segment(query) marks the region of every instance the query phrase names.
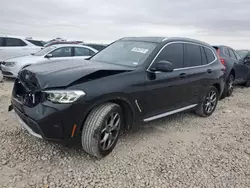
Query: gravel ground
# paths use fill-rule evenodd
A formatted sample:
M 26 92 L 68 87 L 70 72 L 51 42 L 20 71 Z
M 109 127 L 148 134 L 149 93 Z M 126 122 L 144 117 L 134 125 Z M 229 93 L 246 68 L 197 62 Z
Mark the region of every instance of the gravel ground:
M 47 142 L 33 137 L 21 129 L 11 113 L 7 112 L 13 81 L 8 80 L 0 84 L 0 187 L 48 187 L 139 187 L 173 187 L 177 188 L 192 187 L 250 187 L 250 97 L 250 88 L 236 88 L 233 96 L 219 102 L 215 112 L 210 118 L 202 118 L 190 113 L 180 114 L 149 123 L 135 131 L 130 131 L 123 135 L 112 154 L 101 160 L 97 160 L 84 153 L 79 146 L 71 148 Z

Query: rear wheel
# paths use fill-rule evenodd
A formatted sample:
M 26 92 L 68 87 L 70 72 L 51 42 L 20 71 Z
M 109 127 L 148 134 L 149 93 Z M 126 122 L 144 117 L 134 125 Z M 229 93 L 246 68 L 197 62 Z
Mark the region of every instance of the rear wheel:
M 250 87 L 250 75 L 249 75 L 245 83 L 244 84 L 245 87 Z
M 226 82 L 224 90 L 221 98 L 223 98 L 231 96 L 233 92 L 234 88 L 234 82 L 235 78 L 233 74 L 230 74 Z
M 198 106 L 195 112 L 199 115 L 203 117 L 206 117 L 211 115 L 214 111 L 217 105 L 218 100 L 219 96 L 219 94 L 217 88 L 213 86 L 211 86 L 208 91 L 206 95 L 203 99 L 202 103 Z
M 112 103 L 107 103 L 102 105 L 95 108 L 88 116 L 83 127 L 82 134 L 82 146 L 85 151 L 90 154 L 98 158 L 101 158 L 109 154 L 114 148 L 116 144 L 123 125 L 123 115 L 121 107 L 119 105 Z

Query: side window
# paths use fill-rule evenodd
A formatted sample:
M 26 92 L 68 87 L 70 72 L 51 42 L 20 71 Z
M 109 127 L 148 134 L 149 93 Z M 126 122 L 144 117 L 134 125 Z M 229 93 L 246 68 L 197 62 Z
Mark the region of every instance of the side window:
M 21 39 L 13 38 L 5 38 L 5 42 L 7 47 L 13 47 L 26 46 L 27 44 L 23 41 Z
M 63 47 L 59 48 L 55 50 L 51 53 L 52 55 L 52 57 L 68 57 L 72 56 L 72 48 L 70 47 Z
M 204 65 L 208 64 L 207 58 L 205 52 L 204 47 L 200 46 L 201 55 L 202 59 L 202 65 Z
M 4 45 L 4 38 L 2 37 L 0 37 L 0 47 L 3 47 Z
M 214 61 L 215 59 L 214 52 L 213 54 L 212 50 L 206 47 L 203 47 L 207 58 L 208 63 L 210 63 Z
M 234 59 L 237 59 L 232 49 L 228 49 L 229 51 L 229 56 Z
M 198 66 L 202 65 L 202 63 L 200 47 L 199 45 L 191 44 L 185 44 L 186 55 L 185 60 L 185 67 L 189 67 Z
M 229 53 L 228 48 L 224 48 L 224 51 L 225 55 L 230 56 Z
M 174 43 L 166 46 L 161 52 L 156 59 L 155 62 L 157 62 L 161 60 L 163 60 L 171 62 L 173 64 L 173 68 L 175 69 L 179 68 L 183 68 L 183 61 L 184 53 L 183 48 L 184 48 L 182 43 Z
M 89 49 L 82 47 L 76 47 L 74 48 L 75 50 L 75 56 L 91 56 L 91 51 Z
M 235 55 L 237 60 L 240 60 L 241 58 L 236 51 L 233 51 Z

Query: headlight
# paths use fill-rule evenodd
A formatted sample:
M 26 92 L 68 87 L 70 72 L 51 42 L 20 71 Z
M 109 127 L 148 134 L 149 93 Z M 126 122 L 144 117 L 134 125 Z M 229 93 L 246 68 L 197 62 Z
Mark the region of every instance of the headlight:
M 16 62 L 5 62 L 5 66 L 7 66 L 12 67 L 16 65 Z
M 44 92 L 46 95 L 46 99 L 52 102 L 59 103 L 72 103 L 74 102 L 81 97 L 86 95 L 85 92 L 84 92 L 80 90 L 51 90 L 47 91 L 44 91 Z

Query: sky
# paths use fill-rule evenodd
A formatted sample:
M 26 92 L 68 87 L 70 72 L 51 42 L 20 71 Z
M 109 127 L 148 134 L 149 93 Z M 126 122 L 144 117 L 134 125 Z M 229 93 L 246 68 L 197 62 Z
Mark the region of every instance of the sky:
M 108 43 L 123 37 L 130 36 L 153 36 L 176 37 L 188 37 L 204 41 L 212 45 L 217 45 L 221 44 L 230 46 L 236 49 L 250 48 L 250 0 L 22 0 L 0 0 L 0 34 L 16 36 L 27 36 L 39 39 L 47 40 L 58 37 L 64 38 L 70 40 L 82 40 L 85 42 L 93 42 Z

